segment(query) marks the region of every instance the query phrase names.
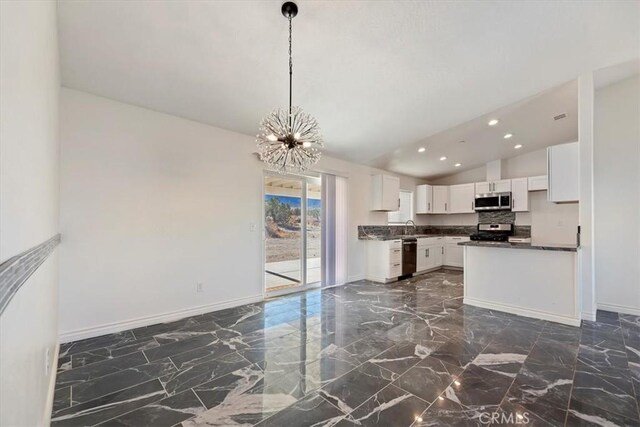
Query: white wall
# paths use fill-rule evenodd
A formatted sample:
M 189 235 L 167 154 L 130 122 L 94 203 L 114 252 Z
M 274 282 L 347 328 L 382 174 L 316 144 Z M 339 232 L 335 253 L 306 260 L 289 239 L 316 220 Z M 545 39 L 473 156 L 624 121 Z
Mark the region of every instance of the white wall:
M 640 120 L 640 77 L 636 76 L 605 87 L 595 91 L 594 131 L 594 155 L 595 243 L 595 275 L 596 297 L 598 308 L 640 314 Z
M 52 1 L 1 1 L 0 9 L 0 262 L 8 259 L 49 239 L 58 232 L 58 111 L 59 76 L 56 19 L 56 3 Z M 45 349 L 49 349 L 54 359 L 57 346 L 57 257 L 55 253 L 24 283 L 0 317 L 0 426 L 25 426 L 48 425 L 54 375 L 45 375 Z
M 575 244 L 578 221 L 578 203 L 556 204 L 547 201 L 547 195 L 546 191 L 529 192 L 530 202 L 530 211 L 516 213 L 516 225 L 530 225 L 532 230 L 532 241 L 549 244 Z M 504 160 L 502 164 L 502 177 L 508 179 L 542 175 L 546 175 L 546 149 L 542 149 Z M 433 181 L 434 185 L 450 185 L 473 182 L 480 182 L 486 180 L 486 167 L 483 166 Z M 425 217 L 429 225 L 476 225 L 478 221 L 478 214 L 433 215 L 421 215 L 417 217 Z
M 254 138 L 191 121 L 63 88 L 61 98 L 61 228 L 64 238 L 60 253 L 60 330 L 64 341 L 167 319 L 162 315 L 184 316 L 197 311 L 209 311 L 225 305 L 234 305 L 262 298 L 262 241 L 260 232 L 250 232 L 250 223 L 262 224 L 262 164 L 254 154 L 256 150 Z M 386 224 L 387 213 L 369 211 L 370 175 L 380 171 L 323 156 L 317 170 L 348 176 L 349 212 L 348 276 L 352 280 L 364 276 L 364 244 L 357 239 L 357 224 Z M 401 176 L 401 188 L 413 188 L 418 180 Z M 195 293 L 197 282 L 204 283 L 205 292 Z

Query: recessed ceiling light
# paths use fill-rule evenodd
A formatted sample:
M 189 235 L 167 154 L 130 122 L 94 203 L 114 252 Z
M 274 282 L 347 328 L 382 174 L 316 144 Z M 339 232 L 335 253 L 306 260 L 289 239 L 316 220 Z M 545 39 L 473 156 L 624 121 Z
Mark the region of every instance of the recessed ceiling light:
M 493 119 L 488 122 L 489 127 L 490 126 L 494 126 L 498 124 L 499 120 L 495 119 Z
M 461 165 L 461 163 L 457 163 L 453 166 L 458 167 L 462 166 Z
M 522 148 L 523 145 L 522 144 L 518 144 L 514 146 L 514 149 L 518 149 Z
M 447 157 L 446 156 L 442 156 L 441 158 L 440 156 L 440 161 L 443 161 L 447 159 Z
M 513 135 L 509 133 L 508 133 L 504 135 L 504 139 L 509 139 L 513 137 Z
M 422 153 L 423 152 L 427 149 L 424 147 L 420 147 L 418 150 L 418 152 Z

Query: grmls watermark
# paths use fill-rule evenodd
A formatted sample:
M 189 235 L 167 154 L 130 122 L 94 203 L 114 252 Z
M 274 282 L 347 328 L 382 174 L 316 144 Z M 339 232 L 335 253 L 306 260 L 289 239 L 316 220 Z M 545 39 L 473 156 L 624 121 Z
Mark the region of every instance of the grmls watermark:
M 511 413 L 497 412 L 484 412 L 480 414 L 479 419 L 480 423 L 484 425 L 498 425 L 503 424 L 514 425 L 512 424 L 521 425 L 527 425 L 530 421 L 528 412 L 519 413 L 515 412 Z

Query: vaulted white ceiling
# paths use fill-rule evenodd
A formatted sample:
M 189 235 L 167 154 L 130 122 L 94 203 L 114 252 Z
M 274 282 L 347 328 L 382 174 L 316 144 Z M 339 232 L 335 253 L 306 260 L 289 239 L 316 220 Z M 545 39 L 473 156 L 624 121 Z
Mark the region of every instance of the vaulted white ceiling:
M 442 173 L 428 165 L 392 164 L 389 156 L 401 148 L 411 147 L 431 136 L 571 80 L 582 73 L 633 59 L 640 54 L 640 1 L 403 2 L 381 1 L 299 1 L 300 14 L 294 19 L 294 102 L 316 117 L 322 128 L 328 153 L 357 162 L 391 166 L 398 171 L 424 177 Z M 273 108 L 287 104 L 287 23 L 280 13 L 280 1 L 59 1 L 59 31 L 63 85 L 72 88 L 255 136 L 261 118 Z
M 577 80 L 573 80 L 560 86 L 440 132 L 413 144 L 408 144 L 382 156 L 374 161 L 374 165 L 381 168 L 410 175 L 433 179 L 464 170 L 473 169 L 493 160 L 508 158 L 554 145 L 578 140 L 578 101 Z M 489 126 L 488 122 L 494 119 L 498 120 L 497 125 Z M 553 117 L 565 114 L 565 117 L 557 120 Z M 513 135 L 507 139 L 503 137 L 508 134 Z M 419 148 L 424 148 L 424 152 L 419 152 Z

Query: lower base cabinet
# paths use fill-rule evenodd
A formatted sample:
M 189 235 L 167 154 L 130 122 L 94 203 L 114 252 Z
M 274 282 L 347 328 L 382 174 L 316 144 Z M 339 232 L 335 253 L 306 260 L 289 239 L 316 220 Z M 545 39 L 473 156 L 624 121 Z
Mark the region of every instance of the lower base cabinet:
M 432 269 L 443 265 L 444 245 L 430 245 L 428 246 L 424 246 L 418 247 L 417 252 L 417 272 L 420 272 Z
M 402 275 L 402 240 L 398 239 L 389 241 L 367 241 L 366 270 L 365 279 L 378 282 L 388 282 L 396 279 Z
M 448 267 L 463 267 L 463 247 L 458 245 L 459 242 L 470 240 L 465 236 L 449 236 L 445 237 L 438 237 L 418 238 L 417 251 L 417 261 L 416 274 L 436 269 L 443 266 Z M 378 282 L 387 282 L 395 280 L 402 275 L 402 240 L 398 239 L 390 241 L 367 241 L 367 259 L 366 279 Z
M 464 247 L 458 245 L 458 243 L 471 240 L 467 237 L 459 236 L 449 236 L 445 238 L 445 254 L 444 265 L 448 266 L 464 268 Z

